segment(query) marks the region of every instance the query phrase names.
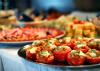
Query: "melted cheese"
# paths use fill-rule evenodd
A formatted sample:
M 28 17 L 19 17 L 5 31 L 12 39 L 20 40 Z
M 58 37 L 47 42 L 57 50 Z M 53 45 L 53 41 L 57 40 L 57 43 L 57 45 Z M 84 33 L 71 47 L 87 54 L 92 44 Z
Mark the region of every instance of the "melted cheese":
M 96 57 L 97 55 L 96 54 L 92 52 L 93 53 L 89 53 L 91 57 Z
M 67 42 L 70 42 L 71 38 L 72 37 L 67 37 L 63 39 Z
M 87 45 L 85 44 L 87 43 L 81 43 L 76 46 L 79 48 L 80 48 Z
M 58 40 L 53 38 L 49 40 L 48 43 L 53 44 Z
M 36 53 L 37 47 L 34 47 L 30 49 L 30 53 Z
M 51 54 L 47 51 L 42 51 L 41 54 L 43 56 L 49 56 Z

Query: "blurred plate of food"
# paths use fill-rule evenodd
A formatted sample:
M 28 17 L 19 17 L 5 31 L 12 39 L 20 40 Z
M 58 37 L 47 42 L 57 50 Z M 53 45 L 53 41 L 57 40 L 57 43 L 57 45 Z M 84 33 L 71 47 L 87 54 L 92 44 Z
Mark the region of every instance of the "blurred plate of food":
M 13 28 L 15 29 L 5 30 L 1 31 L 0 34 L 0 44 L 4 44 L 8 45 L 6 44 L 12 45 L 17 44 L 32 43 L 32 41 L 37 40 L 43 39 L 54 38 L 59 38 L 63 36 L 64 36 L 64 31 L 59 30 L 54 28 Z
M 67 15 L 63 15 L 58 18 L 54 20 L 45 20 L 41 22 L 40 26 L 51 27 L 61 29 L 65 31 L 66 33 L 66 35 L 65 36 L 73 38 L 79 38 L 80 36 L 80 38 L 84 37 L 93 38 L 98 38 L 100 35 L 98 32 L 99 31 L 100 31 L 99 29 L 97 32 L 97 28 L 94 23 L 90 21 L 82 20 L 83 19 L 72 15 L 69 15 L 65 16 Z
M 19 27 L 17 24 L 18 21 L 15 15 L 15 11 L 13 10 L 0 10 L 0 31 L 5 30 L 6 30 L 14 28 Z

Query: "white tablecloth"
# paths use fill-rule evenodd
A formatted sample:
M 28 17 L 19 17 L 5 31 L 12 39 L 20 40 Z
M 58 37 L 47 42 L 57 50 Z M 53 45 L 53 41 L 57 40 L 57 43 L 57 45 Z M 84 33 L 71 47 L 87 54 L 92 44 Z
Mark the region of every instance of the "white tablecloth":
M 0 71 L 4 71 L 2 60 L 1 55 L 0 58 Z

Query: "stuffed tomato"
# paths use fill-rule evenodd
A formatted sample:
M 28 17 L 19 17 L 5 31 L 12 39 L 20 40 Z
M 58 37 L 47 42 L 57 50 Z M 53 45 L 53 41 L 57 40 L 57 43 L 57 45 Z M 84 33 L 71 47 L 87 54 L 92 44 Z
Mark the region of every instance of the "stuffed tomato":
M 92 40 L 87 43 L 87 44 L 91 49 L 95 49 L 100 50 L 100 39 L 92 39 Z
M 67 46 L 57 46 L 59 47 L 55 48 L 53 52 L 55 60 L 63 62 L 64 60 L 65 62 L 66 56 L 71 50 L 71 48 Z
M 85 53 L 88 52 L 89 48 L 90 49 L 87 45 L 86 42 L 79 42 L 81 41 L 77 42 L 75 47 L 72 48 L 75 50 L 80 50 Z
M 57 48 L 58 45 L 60 45 L 59 41 L 57 39 L 53 38 L 50 39 L 45 42 L 47 43 L 45 47 L 43 49 L 47 50 L 52 51 L 56 48 Z
M 42 63 L 52 63 L 54 60 L 54 58 L 53 54 L 49 51 L 45 50 L 41 50 L 41 51 L 37 53 L 36 58 L 37 60 L 35 61 Z
M 91 49 L 86 53 L 87 61 L 88 63 L 92 64 L 96 64 L 100 63 L 100 51 L 99 51 L 95 49 Z
M 33 48 L 31 45 L 31 48 L 26 50 L 26 58 L 32 60 L 36 60 L 36 56 L 37 52 L 41 50 L 40 47 L 33 46 Z
M 79 65 L 83 65 L 84 63 L 86 58 L 85 55 L 82 51 L 76 50 L 72 50 L 71 53 L 70 51 L 66 57 L 66 59 L 69 65 L 75 65 L 75 66 Z

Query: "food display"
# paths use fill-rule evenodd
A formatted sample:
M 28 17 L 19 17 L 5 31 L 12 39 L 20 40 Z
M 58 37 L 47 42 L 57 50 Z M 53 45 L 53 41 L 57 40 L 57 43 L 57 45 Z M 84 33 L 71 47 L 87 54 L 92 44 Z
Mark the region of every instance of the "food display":
M 63 16 L 59 17 L 59 18 L 55 20 L 47 21 L 42 22 L 42 24 L 43 22 L 42 27 L 43 25 L 47 27 L 47 26 L 51 27 L 60 28 L 58 29 L 63 29 L 66 33 L 66 37 L 77 38 L 84 38 L 82 37 L 95 38 L 97 35 L 96 28 L 94 24 L 92 22 L 81 20 L 78 18 L 74 16 Z
M 18 51 L 19 56 L 24 57 L 24 58 L 36 63 L 40 63 L 45 64 L 54 65 L 73 66 L 88 65 L 96 64 L 100 64 L 100 39 L 87 38 L 77 39 L 72 39 L 68 37 L 63 38 L 59 39 L 54 38 L 42 40 L 40 40 L 32 41 L 34 42 L 30 45 L 26 45 Z
M 1 10 L 0 15 L 0 43 L 6 42 L 7 43 L 8 41 L 8 44 L 13 42 L 18 44 L 18 43 L 22 44 L 22 42 L 28 42 L 26 41 L 33 42 L 30 46 L 29 44 L 26 45 L 18 51 L 19 56 L 23 57 L 26 59 L 39 64 L 39 63 L 42 64 L 62 66 L 79 66 L 83 65 L 84 66 L 89 65 L 93 65 L 100 64 L 100 39 L 95 37 L 100 36 L 100 35 L 98 32 L 98 26 L 96 26 L 96 23 L 99 23 L 95 20 L 91 21 L 86 21 L 74 16 L 70 15 L 63 15 L 56 19 L 53 19 L 49 20 L 45 18 L 45 19 L 38 21 L 40 20 L 29 22 L 22 22 L 18 21 L 13 11 L 10 12 L 12 13 L 4 11 L 2 12 Z M 18 26 L 16 27 L 12 28 L 12 25 Z M 24 25 L 23 28 L 19 25 Z M 60 37 L 62 38 L 59 38 Z
M 42 39 L 50 38 L 63 36 L 64 34 L 64 32 L 57 29 L 49 28 L 14 28 L 16 29 L 5 30 L 1 31 L 0 34 L 0 42 L 15 42 L 26 41 L 30 41 Z
M 100 71 L 100 0 L 83 0 L 83 3 L 82 0 L 0 0 L 0 71 Z M 79 10 L 78 6 L 79 7 L 81 8 Z M 98 9 L 95 8 L 98 7 Z M 87 7 L 86 9 L 84 8 Z
M 16 23 L 17 21 L 15 14 L 15 11 L 11 10 L 0 10 L 0 24 L 7 24 L 12 23 Z

